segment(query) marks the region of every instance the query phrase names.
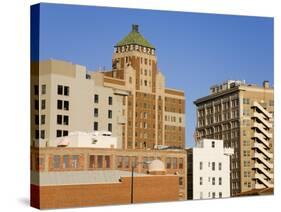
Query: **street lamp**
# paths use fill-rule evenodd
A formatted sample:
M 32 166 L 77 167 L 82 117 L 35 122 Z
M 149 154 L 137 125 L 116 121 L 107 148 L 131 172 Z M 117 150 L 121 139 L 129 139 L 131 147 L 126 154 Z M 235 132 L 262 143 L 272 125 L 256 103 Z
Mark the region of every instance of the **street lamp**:
M 134 182 L 134 169 L 138 166 L 136 165 L 143 164 L 147 164 L 147 165 L 151 163 L 151 161 L 145 161 L 143 162 L 138 162 L 133 165 L 132 165 L 131 180 L 131 204 L 133 204 L 134 198 L 134 184 L 133 186 Z

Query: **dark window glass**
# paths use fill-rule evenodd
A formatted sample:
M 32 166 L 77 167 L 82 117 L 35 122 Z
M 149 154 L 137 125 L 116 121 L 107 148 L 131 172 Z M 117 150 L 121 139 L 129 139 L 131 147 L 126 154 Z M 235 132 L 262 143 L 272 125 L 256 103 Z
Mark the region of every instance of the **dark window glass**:
M 68 131 L 66 130 L 63 131 L 63 136 L 68 136 Z
M 98 117 L 98 108 L 94 108 L 94 117 Z
M 38 110 L 39 108 L 39 101 L 37 100 L 35 100 L 35 102 L 34 106 L 35 110 Z
M 61 100 L 57 100 L 57 109 L 62 109 L 63 105 L 63 101 Z
M 39 139 L 39 130 L 36 130 L 35 133 L 35 139 Z
M 43 111 L 46 107 L 46 100 L 41 100 L 41 108 Z
M 112 105 L 113 101 L 113 98 L 110 96 L 108 99 L 108 104 L 111 105 Z
M 60 124 L 58 125 L 62 124 L 62 115 L 57 115 L 57 124 Z
M 63 86 L 62 85 L 58 85 L 57 88 L 57 94 L 59 95 L 63 95 Z
M 68 86 L 64 86 L 64 94 L 65 96 L 69 96 L 69 87 Z
M 106 168 L 110 168 L 110 156 L 105 156 L 105 164 Z
M 97 163 L 98 168 L 103 168 L 103 156 L 102 155 L 98 155 L 97 158 L 97 159 L 98 165 Z
M 69 101 L 64 101 L 64 110 L 69 110 Z
M 39 125 L 39 115 L 35 115 L 35 124 L 38 125 Z
M 69 117 L 67 116 L 63 116 L 63 121 L 64 125 L 69 125 Z
M 35 85 L 34 88 L 34 95 L 38 95 L 39 93 L 39 89 L 38 85 Z
M 45 123 L 45 115 L 41 115 L 41 124 L 44 125 Z
M 94 122 L 94 131 L 98 131 L 98 122 Z
M 110 122 L 108 125 L 108 131 L 112 132 L 112 124 Z
M 112 119 L 112 110 L 108 110 L 108 118 L 111 119 Z
M 45 139 L 45 130 L 41 130 L 41 139 Z
M 95 155 L 90 155 L 89 160 L 89 168 L 95 168 Z
M 62 130 L 57 130 L 56 133 L 56 137 L 62 137 Z
M 94 101 L 95 103 L 99 103 L 99 95 L 95 94 L 94 97 Z
M 42 96 L 44 94 L 46 94 L 46 85 L 45 84 L 41 86 L 41 92 Z

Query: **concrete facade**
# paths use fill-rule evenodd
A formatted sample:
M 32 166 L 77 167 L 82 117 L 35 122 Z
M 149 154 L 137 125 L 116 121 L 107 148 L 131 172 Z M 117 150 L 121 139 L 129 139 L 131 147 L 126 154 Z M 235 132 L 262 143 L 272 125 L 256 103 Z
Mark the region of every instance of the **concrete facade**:
M 231 194 L 234 196 L 240 193 L 255 189 L 269 188 L 273 187 L 273 146 L 274 142 L 273 133 L 274 101 L 273 88 L 269 86 L 269 82 L 265 81 L 262 86 L 247 83 L 243 81 L 236 81 L 230 80 L 218 85 L 212 86 L 210 90 L 210 95 L 196 100 L 195 103 L 197 107 L 197 118 L 196 137 L 199 141 L 202 138 L 223 139 L 225 147 L 230 147 L 234 148 L 234 154 L 231 158 Z
M 188 199 L 202 199 L 219 198 L 223 198 L 230 197 L 230 156 L 234 152 L 232 148 L 223 148 L 223 140 L 206 139 L 202 139 L 196 143 L 195 147 L 187 150 L 188 165 L 187 169 L 188 175 L 187 183 L 188 181 Z

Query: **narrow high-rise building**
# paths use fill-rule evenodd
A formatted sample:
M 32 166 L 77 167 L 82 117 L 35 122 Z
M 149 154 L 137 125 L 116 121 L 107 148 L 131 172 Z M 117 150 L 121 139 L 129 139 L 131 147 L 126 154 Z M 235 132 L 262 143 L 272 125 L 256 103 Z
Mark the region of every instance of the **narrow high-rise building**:
M 247 84 L 243 81 L 237 81 L 229 80 L 221 84 L 210 87 L 210 95 L 198 99 L 194 102 L 197 107 L 197 116 L 196 137 L 197 141 L 203 138 L 222 139 L 225 147 L 234 147 L 234 154 L 231 158 L 231 194 L 234 196 L 240 193 L 255 189 L 273 188 L 273 145 L 274 141 L 273 136 L 274 98 L 273 89 L 265 80 L 262 87 L 254 84 Z
M 168 146 L 178 148 L 185 148 L 185 95 L 183 91 L 165 87 L 165 78 L 157 67 L 156 48 L 142 36 L 139 31 L 138 25 L 132 25 L 132 31 L 115 45 L 112 61 L 112 70 L 101 72 L 95 72 L 91 75 L 95 78 L 99 75 L 103 75 L 103 86 L 130 92 L 129 95 L 123 97 L 123 103 L 127 109 L 122 111 L 126 118 L 126 122 L 123 126 L 123 134 L 122 141 L 124 149 L 152 149 L 156 146 Z

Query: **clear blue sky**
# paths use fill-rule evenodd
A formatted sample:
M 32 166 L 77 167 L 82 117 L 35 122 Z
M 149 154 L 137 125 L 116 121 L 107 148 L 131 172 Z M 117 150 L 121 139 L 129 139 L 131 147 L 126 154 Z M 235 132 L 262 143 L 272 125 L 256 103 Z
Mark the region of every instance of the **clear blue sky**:
M 131 30 L 131 24 L 139 24 L 139 31 L 155 46 L 158 59 L 158 66 L 165 76 L 167 87 L 185 90 L 186 100 L 186 144 L 189 146 L 193 145 L 193 135 L 195 127 L 195 108 L 193 101 L 208 94 L 211 85 L 230 79 L 240 79 L 252 83 L 261 84 L 263 80 L 269 80 L 273 85 L 273 18 L 219 15 L 209 14 L 140 10 L 86 6 L 79 6 L 52 4 L 41 4 L 40 17 L 40 60 L 52 58 L 65 60 L 84 65 L 91 70 L 95 70 L 99 67 L 110 68 L 113 51 L 113 46 Z

